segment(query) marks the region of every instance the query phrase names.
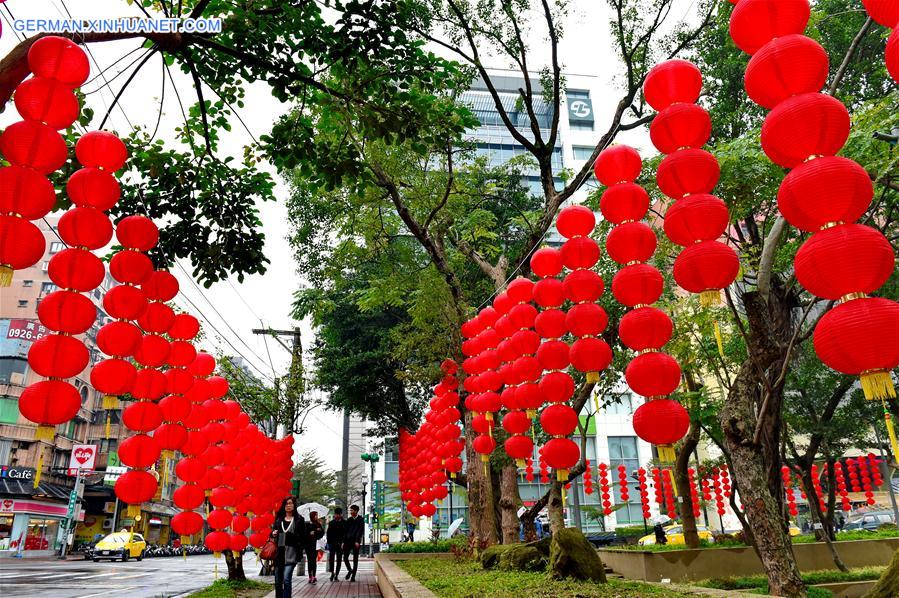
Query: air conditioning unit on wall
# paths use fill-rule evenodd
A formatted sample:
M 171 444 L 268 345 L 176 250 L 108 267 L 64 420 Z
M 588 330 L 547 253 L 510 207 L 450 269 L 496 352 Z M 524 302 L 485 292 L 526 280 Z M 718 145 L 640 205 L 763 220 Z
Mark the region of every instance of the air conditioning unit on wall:
M 105 530 L 113 529 L 112 528 L 113 521 L 112 518 L 106 518 L 103 522 L 101 527 Z

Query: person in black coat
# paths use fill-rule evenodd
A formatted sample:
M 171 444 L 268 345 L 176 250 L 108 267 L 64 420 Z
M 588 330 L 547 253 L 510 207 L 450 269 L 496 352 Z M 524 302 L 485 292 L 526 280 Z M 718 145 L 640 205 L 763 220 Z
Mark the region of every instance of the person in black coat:
M 276 598 L 289 598 L 292 594 L 292 577 L 297 563 L 301 558 L 303 542 L 306 532 L 306 524 L 303 518 L 296 513 L 296 501 L 294 497 L 288 496 L 282 502 L 281 506 L 276 515 L 276 519 L 272 529 L 271 535 L 278 548 L 275 564 L 275 588 Z
M 317 541 L 324 536 L 324 529 L 321 521 L 319 520 L 317 512 L 311 511 L 309 514 L 309 520 L 306 524 L 303 542 L 303 547 L 307 558 L 308 566 L 309 583 L 316 584 L 317 580 L 316 574 L 317 570 Z
M 354 582 L 358 566 L 358 558 L 364 534 L 364 524 L 363 519 L 359 514 L 359 508 L 356 504 L 350 506 L 350 512 L 351 516 L 346 520 L 346 530 L 344 538 L 343 557 L 347 570 L 346 579 Z M 349 561 L 350 551 L 353 555 L 353 566 L 351 567 Z
M 343 510 L 338 507 L 334 509 L 334 516 L 327 526 L 326 537 L 329 552 L 328 561 L 328 565 L 331 572 L 330 581 L 338 581 L 340 573 L 343 543 L 345 538 L 347 523 L 343 518 Z

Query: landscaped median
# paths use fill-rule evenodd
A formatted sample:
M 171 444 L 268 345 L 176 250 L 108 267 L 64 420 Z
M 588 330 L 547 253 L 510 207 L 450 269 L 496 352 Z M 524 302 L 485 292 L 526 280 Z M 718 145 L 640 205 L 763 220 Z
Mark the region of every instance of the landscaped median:
M 252 580 L 238 581 L 230 581 L 226 579 L 219 579 L 205 589 L 190 594 L 190 598 L 260 598 L 270 593 L 274 589 L 272 584 Z

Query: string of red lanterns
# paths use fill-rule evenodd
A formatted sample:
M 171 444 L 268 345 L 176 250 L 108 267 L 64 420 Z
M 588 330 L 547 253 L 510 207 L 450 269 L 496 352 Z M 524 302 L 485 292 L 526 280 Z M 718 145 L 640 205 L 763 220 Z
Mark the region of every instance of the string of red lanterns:
M 659 165 L 657 175 L 658 189 L 675 201 L 665 213 L 664 226 L 666 234 L 672 242 L 685 248 L 676 258 L 673 271 L 675 282 L 686 291 L 699 294 L 703 306 L 720 304 L 720 292 L 734 282 L 739 272 L 739 260 L 734 250 L 718 240 L 729 225 L 729 213 L 723 201 L 711 194 L 720 177 L 720 168 L 716 157 L 702 149 L 711 135 L 711 120 L 707 111 L 696 103 L 701 93 L 702 77 L 698 68 L 687 60 L 673 59 L 658 64 L 648 72 L 643 88 L 646 103 L 659 112 L 650 127 L 651 139 L 656 148 L 666 156 Z
M 657 241 L 653 230 L 642 221 L 648 210 L 648 196 L 643 188 L 634 183 L 642 168 L 642 161 L 635 149 L 619 144 L 603 151 L 597 158 L 594 169 L 598 180 L 607 187 L 600 204 L 605 217 L 615 225 L 607 238 L 606 247 L 610 257 L 622 267 L 613 279 L 612 290 L 617 300 L 630 309 L 623 317 L 619 325 L 619 335 L 623 344 L 637 353 L 625 370 L 626 383 L 635 393 L 646 397 L 646 401 L 633 414 L 634 431 L 641 439 L 656 445 L 660 459 L 664 464 L 675 460 L 673 444 L 682 439 L 689 429 L 689 415 L 681 404 L 667 397 L 680 385 L 681 371 L 676 359 L 660 351 L 673 335 L 673 325 L 669 316 L 661 310 L 650 306 L 661 297 L 664 282 L 660 272 L 647 262 L 655 252 Z
M 46 245 L 42 232 L 31 221 L 41 219 L 53 209 L 57 199 L 52 185 L 47 176 L 64 165 L 68 157 L 68 148 L 59 130 L 68 128 L 78 119 L 80 108 L 74 89 L 81 86 L 89 75 L 90 69 L 85 52 L 70 40 L 56 36 L 45 36 L 31 44 L 27 57 L 27 67 L 32 76 L 17 86 L 14 95 L 15 107 L 23 120 L 9 125 L 0 136 L 0 153 L 10 165 L 0 169 L 0 287 L 10 286 L 14 272 L 35 265 L 43 255 Z M 66 222 L 67 232 L 77 232 L 79 236 L 102 235 L 112 229 L 108 224 L 104 227 L 100 217 L 93 218 L 100 228 L 87 227 L 85 220 L 71 217 Z M 55 384 L 54 394 L 65 397 L 69 403 L 72 395 L 61 384 Z
M 739 0 L 730 17 L 730 34 L 737 46 L 751 56 L 745 75 L 745 87 L 750 99 L 770 110 L 761 129 L 761 148 L 774 163 L 791 170 L 782 183 L 778 196 L 778 207 L 788 223 L 811 234 L 796 254 L 794 265 L 797 280 L 813 295 L 840 302 L 820 319 L 814 333 L 814 347 L 821 361 L 843 374 L 859 376 L 866 398 L 883 400 L 896 396 L 890 371 L 899 365 L 899 345 L 893 341 L 899 331 L 899 304 L 883 298 L 867 297 L 885 283 L 896 267 L 892 245 L 878 229 L 854 223 L 867 211 L 873 196 L 873 185 L 863 168 L 854 161 L 836 156 L 850 136 L 850 118 L 847 108 L 836 98 L 820 92 L 828 77 L 828 54 L 818 43 L 803 34 L 810 17 L 809 1 Z M 894 452 L 899 448 L 891 418 L 885 417 Z M 872 1 L 867 8 L 875 10 L 887 5 Z

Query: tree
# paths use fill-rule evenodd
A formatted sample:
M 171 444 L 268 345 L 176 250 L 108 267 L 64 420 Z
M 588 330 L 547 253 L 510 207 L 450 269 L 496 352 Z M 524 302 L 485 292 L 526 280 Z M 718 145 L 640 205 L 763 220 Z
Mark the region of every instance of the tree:
M 315 450 L 310 450 L 301 454 L 296 465 L 293 470 L 293 483 L 299 486 L 297 497 L 299 504 L 314 502 L 327 506 L 333 503 L 339 496 L 337 490 L 337 477 L 334 471 L 328 469 Z
M 426 81 L 440 77 L 448 63 L 428 52 L 403 32 L 408 10 L 403 1 L 387 0 L 376 2 L 348 0 L 323 5 L 305 0 L 261 0 L 234 2 L 230 0 L 145 0 L 126 3 L 147 17 L 221 18 L 222 30 L 216 33 L 90 32 L 61 34 L 84 46 L 134 38 L 138 56 L 125 70 L 130 71 L 98 126 L 104 128 L 113 110 L 123 110 L 119 100 L 140 71 L 159 60 L 163 99 L 168 87 L 178 103 L 184 122 L 178 133 L 185 150 L 155 141 L 158 125 L 152 133 L 142 129 L 122 131 L 132 157 L 127 170 L 122 172 L 123 198 L 114 214 L 145 213 L 163 223 L 159 245 L 153 256 L 158 266 L 171 266 L 176 258 L 190 258 L 195 276 L 207 286 L 231 274 L 264 273 L 267 260 L 262 251 L 264 240 L 255 204 L 273 199 L 271 178 L 259 168 L 264 149 L 279 142 L 269 135 L 245 148 L 242 165 L 232 156 L 220 156 L 218 143 L 239 116 L 247 86 L 260 81 L 270 85 L 273 97 L 283 102 L 298 100 L 304 104 L 351 103 L 365 119 L 366 136 L 372 138 L 393 140 L 419 137 L 420 121 L 413 118 L 422 95 L 394 93 L 396 84 L 406 80 Z M 21 41 L 0 62 L 0 104 L 5 106 L 15 88 L 28 74 L 27 51 L 41 34 Z M 173 65 L 192 81 L 194 102 L 182 97 L 170 70 Z M 292 121 L 290 131 L 299 140 L 309 139 L 313 132 L 305 120 Z M 308 144 L 294 143 L 299 152 L 313 149 Z M 66 207 L 67 199 L 61 194 L 59 209 Z M 335 74 L 340 75 L 327 84 L 323 81 Z M 277 156 L 277 147 L 267 155 Z M 61 182 L 64 171 L 53 182 Z

